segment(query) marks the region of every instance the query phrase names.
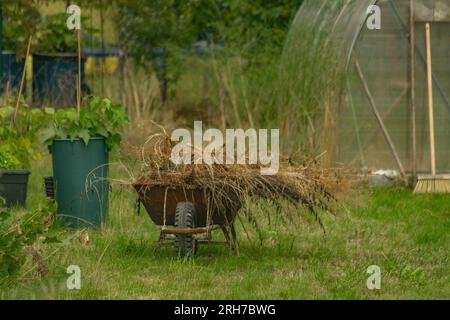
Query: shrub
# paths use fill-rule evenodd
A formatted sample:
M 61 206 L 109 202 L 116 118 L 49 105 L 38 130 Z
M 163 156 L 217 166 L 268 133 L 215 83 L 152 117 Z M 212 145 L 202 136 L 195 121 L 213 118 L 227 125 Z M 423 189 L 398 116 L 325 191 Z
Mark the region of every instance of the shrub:
M 88 97 L 84 102 L 85 107 L 79 112 L 74 108 L 61 109 L 56 111 L 47 107 L 46 112 L 54 115 L 48 126 L 43 132 L 43 140 L 50 146 L 55 139 L 82 139 L 87 145 L 92 137 L 105 137 L 107 145 L 110 150 L 120 144 L 122 138 L 120 131 L 129 121 L 124 107 L 119 104 L 113 104 L 109 98 Z
M 15 108 L 10 105 L 4 106 L 0 106 L 0 169 L 29 168 L 31 160 L 36 160 L 40 158 L 42 153 L 40 148 L 39 133 L 43 126 L 44 128 L 50 117 L 39 109 L 31 108 L 23 102 L 20 104 L 16 117 L 15 114 Z

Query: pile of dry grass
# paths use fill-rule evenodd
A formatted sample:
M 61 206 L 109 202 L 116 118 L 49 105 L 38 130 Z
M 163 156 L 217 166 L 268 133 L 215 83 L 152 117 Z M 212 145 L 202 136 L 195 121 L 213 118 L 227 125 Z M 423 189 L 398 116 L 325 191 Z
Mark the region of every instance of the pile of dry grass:
M 225 165 L 219 164 L 209 165 L 205 164 L 175 165 L 170 159 L 172 147 L 176 144 L 164 131 L 163 133 L 153 135 L 148 139 L 141 152 L 143 164 L 140 176 L 131 183 L 135 185 L 144 185 L 150 187 L 160 187 L 172 189 L 203 189 L 210 197 L 213 208 L 218 211 L 228 208 L 241 208 L 249 197 L 262 198 L 280 204 L 286 200 L 296 206 L 301 206 L 316 214 L 317 209 L 330 209 L 329 204 L 335 200 L 334 193 L 343 183 L 344 179 L 334 171 L 322 168 L 316 161 L 308 161 L 300 165 L 294 164 L 289 160 L 285 160 L 280 165 L 279 173 L 275 175 L 262 175 L 260 171 L 261 167 L 257 165 Z

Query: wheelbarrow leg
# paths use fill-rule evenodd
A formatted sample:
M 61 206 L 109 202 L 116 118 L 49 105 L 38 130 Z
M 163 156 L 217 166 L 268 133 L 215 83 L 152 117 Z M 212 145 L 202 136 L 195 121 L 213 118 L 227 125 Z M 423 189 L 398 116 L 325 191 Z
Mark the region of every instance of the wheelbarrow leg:
M 159 240 L 158 238 L 157 248 L 160 249 L 161 249 L 161 248 L 163 245 L 165 240 L 165 236 L 162 230 L 160 232 Z
M 233 222 L 230 227 L 230 229 L 232 241 L 233 248 L 237 255 L 238 254 L 239 256 L 239 245 L 237 240 L 237 236 L 234 222 Z
M 221 230 L 222 230 L 225 237 L 226 241 L 230 246 L 231 248 L 231 244 L 230 235 L 228 231 L 226 226 L 221 226 Z
M 231 224 L 229 227 L 225 226 L 221 226 L 221 228 L 224 234 L 226 241 L 229 245 L 232 251 L 236 253 L 237 254 L 239 254 L 239 248 L 238 248 L 236 232 L 234 226 L 234 224 Z

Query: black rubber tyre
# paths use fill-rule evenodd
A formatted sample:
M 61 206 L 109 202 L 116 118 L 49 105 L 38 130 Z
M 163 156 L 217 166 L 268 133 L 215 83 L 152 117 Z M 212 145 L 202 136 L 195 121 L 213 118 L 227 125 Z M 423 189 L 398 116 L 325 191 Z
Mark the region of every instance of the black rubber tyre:
M 188 202 L 181 202 L 176 205 L 175 220 L 175 227 L 186 228 L 195 228 L 195 207 L 192 203 Z M 190 256 L 194 255 L 196 252 L 197 242 L 191 234 L 176 234 L 175 239 L 174 246 L 179 256 L 184 258 Z

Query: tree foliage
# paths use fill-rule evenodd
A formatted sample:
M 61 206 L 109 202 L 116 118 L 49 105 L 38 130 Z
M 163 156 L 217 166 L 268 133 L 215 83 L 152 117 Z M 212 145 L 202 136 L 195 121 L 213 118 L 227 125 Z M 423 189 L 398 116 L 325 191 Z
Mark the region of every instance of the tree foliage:
M 150 55 L 155 48 L 189 48 L 195 41 L 205 40 L 226 46 L 240 48 L 244 45 L 250 48 L 254 52 L 263 49 L 279 49 L 283 43 L 293 17 L 303 0 L 250 0 L 244 1 L 236 0 L 118 0 L 116 2 L 119 14 L 119 24 L 123 42 L 137 55 Z

